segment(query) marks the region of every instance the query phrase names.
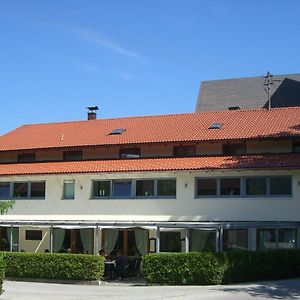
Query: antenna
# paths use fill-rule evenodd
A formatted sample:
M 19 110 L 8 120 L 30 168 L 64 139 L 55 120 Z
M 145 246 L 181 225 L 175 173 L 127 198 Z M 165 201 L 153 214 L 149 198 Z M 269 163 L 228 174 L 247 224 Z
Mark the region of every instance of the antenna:
M 273 85 L 275 81 L 276 82 L 281 82 L 281 80 L 274 80 L 272 79 L 273 75 L 268 71 L 266 75 L 264 76 L 265 80 L 264 82 L 264 86 L 266 86 L 265 91 L 267 92 L 268 96 L 268 110 L 271 110 L 271 94 L 270 96 L 271 85 Z

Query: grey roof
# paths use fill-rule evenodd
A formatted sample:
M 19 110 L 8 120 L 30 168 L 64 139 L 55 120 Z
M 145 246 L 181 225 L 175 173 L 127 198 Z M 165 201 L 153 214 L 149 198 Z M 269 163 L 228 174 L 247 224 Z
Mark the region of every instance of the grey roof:
M 242 109 L 268 107 L 268 97 L 264 87 L 265 77 L 254 77 L 209 81 L 203 81 L 201 84 L 199 95 L 196 107 L 196 111 L 217 111 L 226 110 L 230 107 L 239 107 Z M 300 74 L 290 74 L 286 75 L 277 75 L 272 77 L 273 85 L 271 85 L 271 103 L 272 107 L 281 107 L 300 106 Z

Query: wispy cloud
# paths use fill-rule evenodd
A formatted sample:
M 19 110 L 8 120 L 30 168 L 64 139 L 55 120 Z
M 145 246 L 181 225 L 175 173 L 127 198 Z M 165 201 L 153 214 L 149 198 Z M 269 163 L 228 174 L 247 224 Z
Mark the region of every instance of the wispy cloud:
M 117 77 L 118 77 L 124 80 L 129 81 L 137 81 L 141 79 L 137 76 L 129 73 L 123 72 L 118 74 L 117 73 Z
M 83 28 L 76 27 L 74 28 L 68 28 L 68 32 L 69 31 L 83 39 L 92 43 L 100 47 L 106 48 L 107 49 L 113 52 L 124 56 L 142 61 L 144 61 L 144 59 L 136 52 L 123 46 L 104 35 L 98 32 L 91 30 Z

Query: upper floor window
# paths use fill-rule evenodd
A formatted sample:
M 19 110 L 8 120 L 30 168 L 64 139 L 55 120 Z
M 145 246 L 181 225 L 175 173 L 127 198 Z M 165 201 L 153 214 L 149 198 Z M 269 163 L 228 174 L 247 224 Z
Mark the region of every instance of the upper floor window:
M 45 181 L 40 181 L 42 182 L 15 182 L 11 184 L 13 185 L 12 192 L 13 192 L 12 197 L 15 198 L 45 198 Z
M 141 157 L 141 149 L 139 148 L 122 148 L 124 149 L 120 149 L 119 153 L 119 157 L 122 158 L 137 158 Z
M 173 149 L 173 155 L 176 157 L 186 157 L 195 156 L 196 154 L 196 146 L 194 145 L 188 145 L 184 146 L 174 146 Z
M 229 197 L 240 196 L 244 197 L 251 196 L 257 197 L 262 196 L 292 196 L 292 176 L 257 176 L 255 177 L 231 177 L 209 178 L 196 178 L 196 196 L 203 197 Z
M 19 155 L 18 153 L 17 160 L 19 162 L 34 162 L 36 160 L 36 156 L 35 153 L 20 153 Z
M 10 183 L 8 182 L 0 182 L 0 198 L 2 199 L 6 199 L 10 197 Z
M 83 156 L 82 150 L 77 150 L 79 151 L 64 151 L 63 154 L 63 160 L 66 161 L 75 161 L 82 160 Z
M 244 143 L 240 143 L 238 144 L 223 144 L 223 155 L 239 155 L 246 154 L 246 144 Z
M 176 179 L 143 179 L 129 180 L 123 179 L 125 180 L 97 180 L 93 181 L 92 186 L 92 198 L 111 198 L 109 197 L 118 198 L 136 198 L 159 197 L 176 197 Z
M 297 142 L 293 142 L 293 152 L 299 153 L 300 151 L 300 142 L 299 141 Z
M 75 180 L 64 180 L 63 185 L 63 199 L 74 199 L 75 193 Z

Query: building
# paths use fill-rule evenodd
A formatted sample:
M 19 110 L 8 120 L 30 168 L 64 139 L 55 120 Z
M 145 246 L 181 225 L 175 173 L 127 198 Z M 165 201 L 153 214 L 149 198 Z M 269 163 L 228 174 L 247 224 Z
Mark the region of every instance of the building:
M 0 200 L 14 199 L 15 203 L 12 210 L 0 217 L 0 245 L 2 250 L 42 252 L 46 249 L 56 252 L 69 250 L 73 252 L 97 253 L 100 248 L 113 255 L 120 250 L 127 255 L 142 255 L 148 252 L 179 251 L 185 252 L 207 250 L 220 251 L 232 248 L 250 249 L 289 248 L 300 247 L 300 107 L 286 108 L 237 110 L 109 119 L 95 119 L 95 114 L 85 121 L 24 125 L 0 137 Z
M 266 82 L 266 78 L 262 76 L 260 77 L 253 77 L 219 80 L 207 81 L 202 81 L 196 107 L 196 111 L 218 111 L 237 108 L 243 109 L 260 108 L 267 108 L 269 107 Z M 287 75 L 277 75 L 270 78 L 271 82 L 270 89 L 271 106 L 274 108 L 279 107 L 291 107 L 300 106 L 300 74 L 289 74 Z

